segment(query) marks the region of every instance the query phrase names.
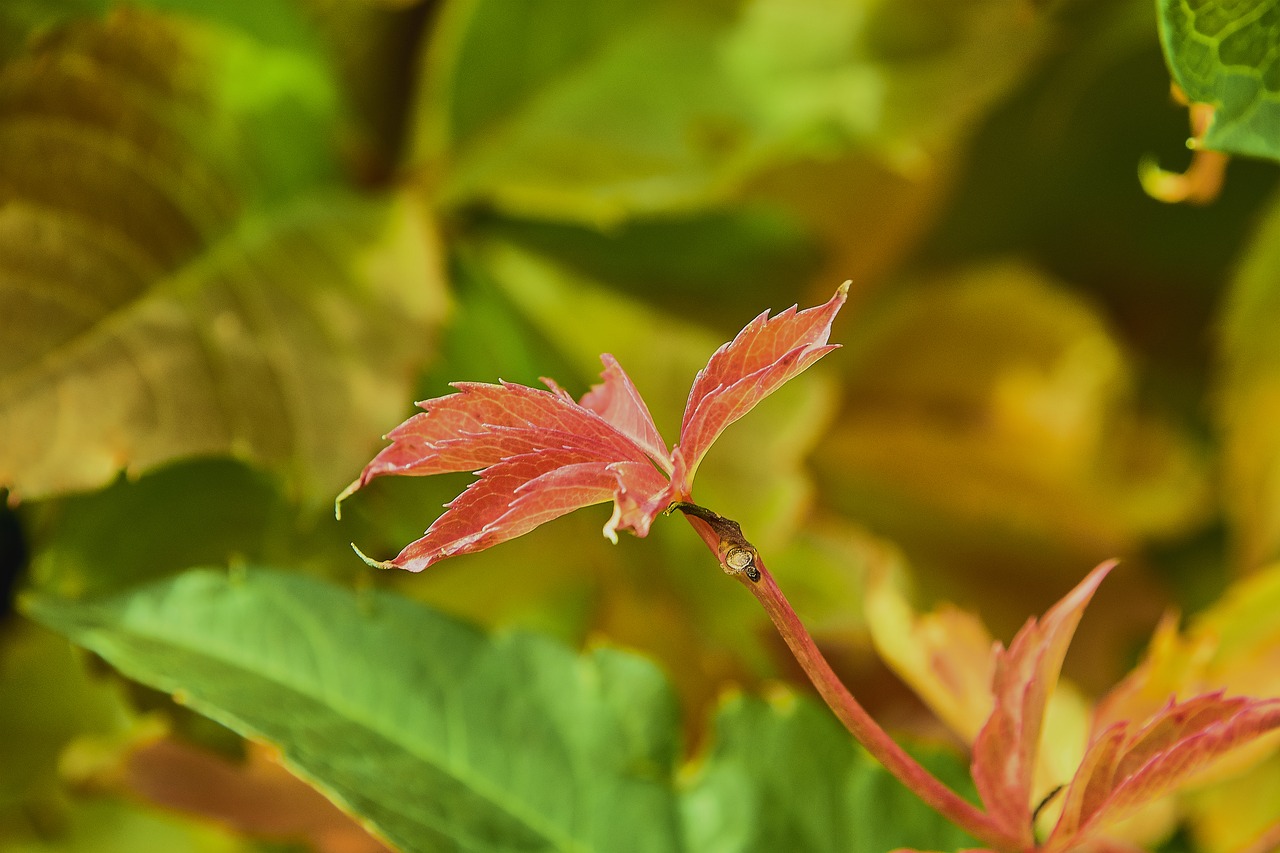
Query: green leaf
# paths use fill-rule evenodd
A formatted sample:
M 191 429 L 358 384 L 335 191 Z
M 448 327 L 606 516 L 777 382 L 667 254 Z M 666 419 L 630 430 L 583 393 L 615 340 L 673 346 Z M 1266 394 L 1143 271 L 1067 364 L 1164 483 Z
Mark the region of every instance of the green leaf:
M 374 436 L 403 411 L 409 368 L 424 355 L 423 334 L 441 306 L 420 215 L 411 204 L 364 199 L 346 188 L 336 151 L 339 105 L 329 73 L 311 49 L 267 41 L 215 24 L 136 9 L 120 9 L 101 19 L 82 19 L 48 31 L 0 69 L 0 181 L 7 195 L 0 211 L 0 315 L 6 318 L 6 343 L 0 351 L 0 483 L 25 498 L 103 485 L 123 468 L 136 473 L 177 457 L 228 452 L 285 468 L 305 486 L 327 492 L 347 480 Z M 389 339 L 374 331 L 394 321 L 404 333 Z
M 588 13 L 570 0 L 541 3 L 536 9 L 512 0 L 470 0 L 450 5 L 443 13 L 424 72 L 412 160 L 443 176 L 437 187 L 441 204 L 449 207 L 479 203 L 520 215 L 563 219 L 599 225 L 639 215 L 697 210 L 733 197 L 748 178 L 777 163 L 832 157 L 857 148 L 910 168 L 926 166 L 931 150 L 954 141 L 983 105 L 1006 89 L 1046 43 L 1043 22 L 1024 8 L 993 0 L 956 6 L 934 0 L 876 5 L 857 0 L 832 3 L 765 0 L 690 5 L 666 0 L 632 0 L 595 7 Z
M 1280 201 L 1274 201 L 1253 236 L 1229 290 L 1223 311 L 1219 349 L 1222 366 L 1219 392 L 1215 398 L 1223 445 L 1223 506 L 1234 536 L 1238 559 L 1244 568 L 1255 569 L 1280 554 L 1280 352 L 1275 345 L 1275 328 L 1280 319 L 1280 286 L 1276 286 L 1280 265 Z
M 78 16 L 100 14 L 105 10 L 106 0 L 64 0 L 58 3 L 49 3 L 44 0 L 11 0 L 0 6 L 0 61 L 5 61 L 22 49 L 28 39 L 46 29 Z
M 293 529 L 288 506 L 277 494 L 271 478 L 229 458 L 211 458 L 168 465 L 132 481 L 119 481 L 102 490 L 43 503 L 32 508 L 32 537 L 36 546 L 28 576 L 39 591 L 66 597 L 96 597 L 184 570 L 192 565 L 224 565 L 233 560 L 265 560 L 269 543 Z
M 29 601 L 31 615 L 103 656 L 127 675 L 164 690 L 243 734 L 280 744 L 286 764 L 406 851 L 465 850 L 678 850 L 678 816 L 669 783 L 677 750 L 678 712 L 661 674 L 639 658 L 601 648 L 582 657 L 552 642 L 519 633 L 491 637 L 395 596 L 374 592 L 359 595 L 299 577 L 251 568 L 234 574 L 197 570 L 126 596 L 89 602 L 39 598 Z
M 1158 0 L 1160 32 L 1166 57 L 1175 81 L 1192 102 L 1209 104 L 1215 108 L 1214 117 L 1202 141 L 1206 147 L 1232 153 L 1280 159 L 1280 64 L 1275 61 L 1274 48 L 1280 33 L 1280 4 L 1274 0 L 1254 2 L 1218 2 L 1214 0 Z
M 420 0 L 291 0 L 300 9 L 327 50 L 351 113 L 351 132 L 342 142 L 351 149 L 363 177 L 378 184 L 395 179 L 393 172 L 403 144 L 407 91 L 406 81 L 413 75 L 428 18 Z M 202 7 L 208 15 L 208 3 Z
M 690 849 L 706 853 L 737 853 L 741 851 L 803 851 L 807 853 L 876 853 L 899 848 L 952 850 L 974 845 L 972 840 L 927 807 L 861 750 L 823 708 L 808 700 L 785 695 L 773 703 L 738 697 L 727 702 L 717 716 L 713 746 L 689 785 L 683 804 Z M 926 766 L 963 791 L 970 789 L 963 759 L 936 752 L 925 760 Z
M 633 655 L 601 648 L 581 656 L 551 641 L 519 632 L 491 636 L 389 593 L 347 591 L 294 575 L 254 568 L 234 573 L 199 570 L 117 597 L 86 602 L 39 596 L 26 601 L 30 614 L 105 658 L 127 675 L 163 690 L 243 734 L 279 744 L 287 765 L 405 851 L 465 850 L 736 851 L 882 851 L 901 844 L 943 850 L 965 841 L 861 751 L 826 711 L 807 699 L 785 696 L 771 703 L 738 698 L 720 709 L 709 754 L 699 759 L 676 795 L 679 715 L 665 680 L 651 664 Z M 963 790 L 964 766 L 958 758 L 933 753 L 925 764 Z
M 481 235 L 519 245 L 594 279 L 608 282 L 612 287 L 687 318 L 706 321 L 728 336 L 738 331 L 724 314 L 723 303 L 730 292 L 736 305 L 767 305 L 776 293 L 794 291 L 798 282 L 810 280 L 819 260 L 819 247 L 797 219 L 771 205 L 738 203 L 731 207 L 689 215 L 634 220 L 606 232 L 559 222 L 500 219 L 485 223 Z M 834 288 L 838 281 L 821 281 L 821 292 Z

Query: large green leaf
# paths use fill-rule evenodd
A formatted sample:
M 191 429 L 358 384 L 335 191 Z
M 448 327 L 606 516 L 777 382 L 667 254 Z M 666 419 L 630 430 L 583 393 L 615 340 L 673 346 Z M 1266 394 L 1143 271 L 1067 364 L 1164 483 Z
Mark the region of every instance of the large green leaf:
M 127 674 L 169 692 L 238 731 L 280 744 L 287 764 L 407 851 L 470 850 L 679 850 L 678 817 L 670 782 L 677 745 L 678 713 L 662 675 L 641 659 L 602 648 L 580 658 L 563 646 L 525 634 L 491 637 L 395 596 L 379 593 L 355 594 L 296 576 L 253 569 L 238 573 L 195 571 L 130 595 L 94 602 L 35 599 L 29 612 L 109 660 Z
M 953 850 L 974 845 L 973 840 L 930 810 L 851 741 L 845 731 L 820 706 L 785 695 L 773 703 L 738 697 L 727 702 L 716 719 L 715 745 L 694 778 L 683 802 L 690 849 L 706 853 L 741 853 L 745 851 L 803 851 L 807 853 L 875 853 L 902 848 Z M 964 762 L 959 757 L 936 754 L 926 763 L 950 784 L 971 788 Z
M 0 68 L 0 315 L 5 318 L 4 346 L 0 348 L 0 483 L 25 498 L 99 486 L 124 469 L 137 472 L 178 456 L 228 452 L 286 467 L 306 485 L 328 491 L 348 478 L 374 436 L 401 412 L 410 366 L 423 354 L 423 330 L 439 305 L 421 220 L 410 205 L 367 200 L 347 190 L 336 152 L 340 104 L 318 52 L 283 41 L 264 41 L 230 27 L 157 12 L 119 9 L 102 18 L 83 18 L 49 30 Z M 378 331 L 394 322 L 403 333 L 388 339 Z
M 1008 3 L 882 2 L 878 0 L 755 0 L 692 4 L 658 0 L 631 0 L 584 8 L 570 0 L 540 3 L 536 8 L 511 0 L 469 0 L 446 7 L 433 41 L 418 111 L 413 159 L 430 166 L 442 205 L 480 202 L 519 214 L 608 224 L 639 214 L 693 210 L 732 196 L 746 178 L 778 163 L 814 158 L 829 160 L 850 149 L 872 151 L 905 168 L 927 167 L 930 151 L 953 140 L 980 108 L 1010 85 L 1046 43 L 1042 19 Z
M 651 664 L 633 655 L 604 648 L 580 655 L 547 639 L 519 632 L 488 635 L 392 594 L 343 590 L 294 575 L 253 568 L 233 573 L 199 570 L 116 597 L 84 601 L 39 596 L 26 601 L 31 615 L 100 655 L 126 674 L 165 691 L 236 730 L 278 744 L 288 765 L 404 850 L 743 851 L 882 851 L 903 843 L 944 850 L 963 839 L 859 750 L 829 714 L 809 700 L 782 694 L 774 703 L 734 699 L 723 708 L 711 737 L 715 747 L 689 771 L 678 772 L 679 715 L 666 681 Z M 953 783 L 964 778 L 963 761 L 934 756 L 929 764 Z
M 1280 159 L 1280 64 L 1274 51 L 1280 32 L 1280 2 L 1267 0 L 1158 0 L 1160 32 L 1173 77 L 1191 101 L 1214 106 L 1214 118 L 1202 141 L 1207 147 L 1227 152 Z
M 1280 350 L 1275 341 L 1280 312 L 1280 203 L 1274 202 L 1246 249 L 1224 306 L 1220 338 L 1221 382 L 1219 393 L 1214 397 L 1223 441 L 1223 479 L 1222 502 L 1236 541 L 1238 559 L 1246 568 L 1255 569 L 1280 554 Z

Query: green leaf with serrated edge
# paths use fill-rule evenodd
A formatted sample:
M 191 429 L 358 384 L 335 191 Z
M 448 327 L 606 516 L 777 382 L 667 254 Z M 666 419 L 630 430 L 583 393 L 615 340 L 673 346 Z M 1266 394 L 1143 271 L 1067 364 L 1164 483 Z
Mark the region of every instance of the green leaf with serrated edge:
M 9 191 L 0 216 L 0 314 L 6 318 L 5 346 L 0 349 L 0 482 L 21 498 L 101 486 L 122 469 L 142 471 L 175 457 L 227 452 L 285 467 L 305 485 L 327 492 L 345 480 L 368 440 L 401 411 L 410 365 L 420 359 L 428 321 L 440 308 L 420 216 L 411 205 L 366 200 L 344 189 L 335 152 L 337 96 L 317 55 L 190 19 L 134 9 L 52 28 L 0 69 L 0 176 Z M 373 330 L 393 321 L 416 332 L 387 339 Z
M 1231 153 L 1280 159 L 1280 63 L 1276 62 L 1275 45 L 1280 33 L 1280 3 L 1275 0 L 1228 0 L 1158 0 L 1159 27 L 1165 55 L 1174 80 L 1192 102 L 1209 104 L 1215 108 L 1214 117 L 1201 142 L 1206 147 Z
M 682 804 L 690 849 L 706 853 L 739 853 L 789 850 L 810 853 L 877 853 L 902 847 L 925 850 L 955 850 L 974 842 L 926 806 L 860 749 L 828 713 L 810 700 L 786 695 L 771 703 L 740 697 L 727 701 L 718 714 L 709 754 L 696 761 Z M 967 772 L 961 757 L 934 752 L 924 762 L 949 783 L 967 789 Z
M 542 3 L 536 10 L 510 0 L 470 0 L 445 9 L 428 57 L 417 112 L 413 160 L 440 174 L 439 199 L 446 207 L 479 202 L 513 213 L 599 224 L 655 212 L 688 211 L 731 198 L 744 179 L 773 164 L 857 149 L 878 153 L 907 167 L 925 164 L 931 147 L 953 140 L 980 108 L 1010 84 L 1047 42 L 1040 17 L 999 1 L 955 6 L 930 0 L 880 5 L 872 12 L 859 0 L 830 3 L 759 0 L 749 3 L 682 4 L 665 0 L 633 0 L 601 6 L 586 14 L 573 2 Z M 901 106 L 927 100 L 927 110 Z
M 357 594 L 292 575 L 257 568 L 240 572 L 195 571 L 124 596 L 84 603 L 39 597 L 27 602 L 31 615 L 100 655 L 129 676 L 175 694 L 183 701 L 243 734 L 279 744 L 286 764 L 406 851 L 465 850 L 679 850 L 678 818 L 670 781 L 677 750 L 678 714 L 666 683 L 651 664 L 606 648 L 581 656 L 546 640 L 516 633 L 492 637 L 391 594 Z
M 1214 396 L 1223 445 L 1223 505 L 1235 539 L 1238 560 L 1245 568 L 1254 569 L 1280 554 L 1280 353 L 1274 345 L 1274 332 L 1280 317 L 1280 286 L 1276 285 L 1280 266 L 1280 199 L 1273 202 L 1250 241 L 1226 298 L 1219 339 L 1219 356 L 1222 367 L 1219 391 Z

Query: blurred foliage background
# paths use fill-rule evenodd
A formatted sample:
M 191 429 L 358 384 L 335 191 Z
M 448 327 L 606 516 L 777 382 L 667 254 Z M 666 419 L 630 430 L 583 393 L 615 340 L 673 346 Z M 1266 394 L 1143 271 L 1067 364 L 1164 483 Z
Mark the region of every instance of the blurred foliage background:
M 1125 560 L 1089 613 L 1067 670 L 1087 691 L 1099 692 L 1131 667 L 1166 608 L 1193 614 L 1275 558 L 1280 539 L 1280 220 L 1273 163 L 1233 161 L 1220 197 L 1207 206 L 1163 205 L 1144 194 L 1137 172 L 1144 157 L 1178 171 L 1189 163 L 1187 109 L 1174 103 L 1149 0 L 759 0 L 570 2 L 359 0 L 4 0 L 0 15 L 0 481 L 9 498 L 0 518 L 0 738 L 0 847 L 18 850 L 233 850 L 290 832 L 323 849 L 362 849 L 336 814 L 320 827 L 270 827 L 265 812 L 317 814 L 287 782 L 251 803 L 221 803 L 213 783 L 181 803 L 165 802 L 182 758 L 251 775 L 272 762 L 163 695 L 123 681 L 16 611 L 20 590 L 88 600 L 197 567 L 274 566 L 357 588 L 377 586 L 492 627 L 527 627 L 577 645 L 603 640 L 651 655 L 674 681 L 691 750 L 720 694 L 798 676 L 755 604 L 726 582 L 682 523 L 657 524 L 651 538 L 612 546 L 599 535 L 608 508 L 579 512 L 513 542 L 409 576 L 371 573 L 347 547 L 385 558 L 419 535 L 468 478 L 376 482 L 332 517 L 332 500 L 418 400 L 446 393 L 449 380 L 556 381 L 581 394 L 611 351 L 631 374 L 670 438 L 694 374 L 714 349 L 763 309 L 821 303 L 846 278 L 853 292 L 832 336 L 845 347 L 776 395 L 721 440 L 699 474 L 699 502 L 740 521 L 854 690 L 890 726 L 937 734 L 922 708 L 872 654 L 862 613 L 861 580 L 877 564 L 909 573 L 920 601 L 947 599 L 978 612 L 1005 639 L 1104 558 Z M 1177 843 L 1230 849 L 1194 811 Z

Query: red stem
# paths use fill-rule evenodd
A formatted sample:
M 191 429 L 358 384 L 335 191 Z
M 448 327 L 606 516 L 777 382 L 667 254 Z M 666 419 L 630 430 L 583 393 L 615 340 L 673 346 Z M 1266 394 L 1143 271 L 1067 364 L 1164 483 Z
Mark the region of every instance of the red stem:
M 734 573 L 738 580 L 754 594 L 822 698 L 853 736 L 870 754 L 925 803 L 976 838 L 998 850 L 1015 851 L 1022 847 L 1018 839 L 1010 837 L 986 814 L 959 795 L 910 756 L 877 724 L 838 678 L 757 554 L 755 564 L 761 575 L 758 582 L 751 582 L 744 573 Z M 719 537 L 703 520 L 693 517 L 687 518 L 714 553 L 718 553 Z

